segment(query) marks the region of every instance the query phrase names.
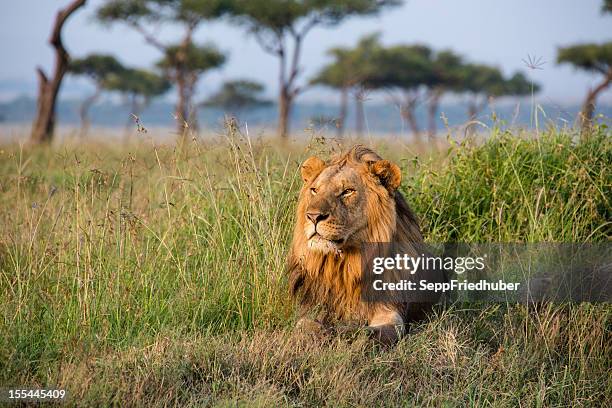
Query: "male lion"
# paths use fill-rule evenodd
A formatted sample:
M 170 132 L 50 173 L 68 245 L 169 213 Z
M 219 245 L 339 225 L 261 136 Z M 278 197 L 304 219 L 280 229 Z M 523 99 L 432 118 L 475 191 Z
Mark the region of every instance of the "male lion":
M 412 301 L 407 297 L 400 297 L 373 302 L 362 299 L 362 244 L 370 242 L 379 243 L 394 242 L 402 252 L 414 256 L 421 255 L 423 238 L 417 220 L 398 189 L 401 179 L 401 172 L 397 165 L 383 159 L 373 151 L 361 145 L 356 145 L 346 153 L 332 159 L 327 163 L 316 157 L 309 158 L 301 165 L 301 173 L 304 183 L 300 193 L 292 245 L 288 259 L 289 282 L 292 295 L 298 298 L 300 306 L 300 319 L 297 325 L 324 328 L 334 320 L 365 323 L 375 336 L 384 343 L 393 343 L 403 334 L 407 323 L 421 317 L 423 313 L 433 302 Z M 442 272 L 431 271 L 427 277 L 428 281 L 443 281 Z M 318 315 L 315 321 L 304 316 L 318 308 Z

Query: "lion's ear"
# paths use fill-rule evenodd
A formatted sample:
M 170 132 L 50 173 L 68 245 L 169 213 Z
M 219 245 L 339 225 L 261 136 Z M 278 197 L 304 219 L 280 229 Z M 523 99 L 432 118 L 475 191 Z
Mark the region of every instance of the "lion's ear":
M 370 165 L 370 169 L 373 174 L 380 179 L 381 183 L 391 192 L 393 192 L 399 187 L 401 180 L 401 171 L 399 167 L 395 164 L 387 160 L 380 160 L 375 162 Z
M 315 177 L 323 170 L 325 166 L 325 162 L 318 157 L 312 156 L 305 161 L 301 166 L 301 175 L 304 182 L 307 182 L 311 180 Z

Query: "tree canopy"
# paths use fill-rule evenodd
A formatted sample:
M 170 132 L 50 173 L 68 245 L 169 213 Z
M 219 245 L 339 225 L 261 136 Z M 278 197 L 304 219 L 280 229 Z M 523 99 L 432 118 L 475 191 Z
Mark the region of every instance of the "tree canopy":
M 483 94 L 489 96 L 494 96 L 501 95 L 504 90 L 503 76 L 501 72 L 498 68 L 480 64 L 473 64 L 471 63 L 464 66 L 462 72 L 462 87 L 464 91 L 474 94 Z
M 167 79 L 151 71 L 125 67 L 113 56 L 101 54 L 91 54 L 83 58 L 72 60 L 68 68 L 71 74 L 87 76 L 96 81 L 96 91 L 82 102 L 80 109 L 81 125 L 81 136 L 85 135 L 89 127 L 88 111 L 103 92 L 117 92 L 130 97 L 132 113 L 136 114 L 149 103 L 151 99 L 168 91 L 171 85 Z
M 130 26 L 143 35 L 146 41 L 160 51 L 164 55 L 157 65 L 165 71 L 167 76 L 177 87 L 178 97 L 176 105 L 175 116 L 177 120 L 178 133 L 181 137 L 185 136 L 184 131 L 187 127 L 197 128 L 197 117 L 192 102 L 192 97 L 195 92 L 194 88 L 201 74 L 210 69 L 222 65 L 226 57 L 214 47 L 209 45 L 199 46 L 194 44 L 193 37 L 195 31 L 202 21 L 219 18 L 233 10 L 235 5 L 235 0 L 107 0 L 97 11 L 97 17 L 101 22 L 108 23 L 122 22 Z M 163 43 L 148 27 L 152 23 L 179 24 L 184 29 L 181 41 L 176 45 Z
M 444 50 L 434 54 L 435 55 L 430 64 L 431 73 L 428 77 L 427 85 L 433 88 L 443 88 L 447 91 L 461 91 L 462 83 L 462 71 L 464 64 L 463 58 L 459 55 L 449 50 Z
M 357 15 L 373 15 L 379 13 L 383 8 L 402 4 L 402 0 L 236 0 L 233 12 L 238 17 L 254 31 L 268 30 L 276 34 L 281 34 L 287 31 L 298 33 L 298 24 L 304 23 L 303 31 L 306 31 L 313 26 L 318 25 L 332 26 L 337 24 L 346 18 Z
M 295 97 L 304 89 L 295 82 L 301 72 L 300 61 L 301 49 L 304 38 L 314 26 L 333 26 L 352 16 L 363 16 L 374 15 L 386 8 L 402 4 L 402 0 L 235 0 L 234 7 L 232 14 L 236 20 L 247 27 L 265 51 L 278 57 L 280 66 L 279 79 L 279 133 L 280 137 L 286 137 L 288 133 L 290 113 Z M 292 48 L 287 44 L 292 41 Z
M 561 64 L 570 64 L 577 68 L 593 73 L 597 73 L 603 75 L 603 79 L 592 88 L 588 90 L 579 118 L 583 132 L 582 134 L 586 137 L 589 133 L 595 111 L 596 100 L 599 94 L 609 87 L 612 82 L 612 42 L 608 42 L 603 44 L 582 44 L 560 48 L 558 51 L 557 62 Z
M 328 51 L 328 55 L 333 57 L 332 62 L 322 68 L 309 82 L 313 85 L 321 85 L 339 89 L 360 85 L 371 77 L 376 69 L 376 53 L 383 49 L 378 40 L 379 34 L 374 34 L 363 37 L 354 48 L 347 48 L 341 47 L 333 48 Z
M 226 57 L 216 46 L 209 44 L 201 46 L 191 43 L 185 47 L 178 45 L 167 46 L 165 55 L 158 61 L 157 66 L 163 70 L 173 75 L 175 70 L 182 69 L 191 73 L 195 73 L 200 74 L 211 69 L 219 67 L 225 63 Z M 176 65 L 178 60 L 182 61 L 180 65 Z
M 255 107 L 271 105 L 271 101 L 260 97 L 264 90 L 264 86 L 260 83 L 249 80 L 235 80 L 224 83 L 219 91 L 206 100 L 202 105 L 220 107 L 232 111 L 247 109 Z
M 139 95 L 145 97 L 151 97 L 163 94 L 169 90 L 170 84 L 168 80 L 153 72 L 144 69 L 130 68 L 124 66 L 113 56 L 101 54 L 91 54 L 83 58 L 71 60 L 68 71 L 75 75 L 83 75 L 88 76 L 96 81 L 101 88 L 105 90 Z
M 107 0 L 97 11 L 97 17 L 100 21 L 105 22 L 125 21 L 133 25 L 155 21 L 165 21 L 174 22 L 179 21 L 189 24 L 194 25 L 203 20 L 218 18 L 232 10 L 233 0 Z
M 371 88 L 397 88 L 406 91 L 415 90 L 421 86 L 431 82 L 431 61 L 432 51 L 428 46 L 418 44 L 416 45 L 398 45 L 383 49 L 377 52 L 375 56 L 375 61 L 379 68 L 371 72 L 365 81 L 364 85 Z
M 532 92 L 536 93 L 540 91 L 540 86 L 536 83 L 531 82 L 524 74 L 520 72 L 516 72 L 509 79 L 505 80 L 505 90 L 501 96 L 522 96 L 530 94 Z
M 169 81 L 157 74 L 147 70 L 139 69 L 127 68 L 122 71 L 110 74 L 105 82 L 105 88 L 111 91 L 115 91 L 127 94 L 141 96 L 147 99 L 161 95 L 168 91 L 171 85 Z
M 102 82 L 111 74 L 120 72 L 126 68 L 114 57 L 110 55 L 98 54 L 91 54 L 83 58 L 75 59 L 70 61 L 68 68 L 69 72 L 75 75 L 81 75 L 88 76 L 97 82 Z
M 415 111 L 419 103 L 426 102 L 428 106 L 429 130 L 430 135 L 435 134 L 436 116 L 441 97 L 448 92 L 470 95 L 469 116 L 473 118 L 489 97 L 522 96 L 539 89 L 537 85 L 530 83 L 522 73 L 516 73 L 507 79 L 498 68 L 486 65 L 465 62 L 463 57 L 450 50 L 436 51 L 425 45 L 419 44 L 402 44 L 385 47 L 380 43 L 378 34 L 374 34 L 361 39 L 354 48 L 333 48 L 327 53 L 333 57 L 333 61 L 325 67 L 311 80 L 311 84 L 327 86 L 339 90 L 344 94 L 348 88 L 359 87 L 374 91 L 386 91 L 393 102 L 398 106 L 400 114 L 417 137 L 420 132 Z M 346 108 L 342 107 L 340 116 L 341 122 L 346 114 Z M 346 105 L 346 96 L 343 94 L 341 104 Z
M 608 42 L 603 44 L 598 44 L 590 43 L 564 47 L 559 49 L 557 59 L 558 63 L 568 63 L 578 68 L 588 71 L 600 73 L 606 75 L 612 67 L 612 42 Z

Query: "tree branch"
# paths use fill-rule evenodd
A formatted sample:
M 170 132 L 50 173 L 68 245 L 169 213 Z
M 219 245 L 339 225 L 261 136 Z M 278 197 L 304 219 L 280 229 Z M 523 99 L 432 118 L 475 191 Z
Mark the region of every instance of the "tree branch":
M 279 56 L 283 52 L 282 35 L 277 32 L 274 32 L 276 39 L 273 41 L 266 41 L 262 34 L 262 30 L 254 29 L 250 31 L 254 34 L 256 40 L 263 50 L 268 53 L 275 56 Z
M 309 21 L 305 23 L 305 24 L 301 31 L 300 29 L 299 35 L 302 39 L 310 30 L 321 22 L 321 19 L 317 16 L 313 16 Z
M 590 91 L 590 93 L 596 95 L 598 94 L 609 86 L 612 82 L 612 66 L 606 73 L 606 75 L 603 81 L 598 84 L 595 88 Z
M 165 52 L 168 47 L 161 42 L 151 33 L 147 31 L 138 23 L 134 21 L 129 21 L 129 25 L 137 31 L 144 37 L 146 42 L 155 47 L 162 52 Z
M 299 34 L 292 26 L 289 31 L 294 40 L 294 46 L 291 65 L 289 73 L 289 77 L 287 81 L 287 86 L 288 86 L 290 95 L 294 97 L 301 91 L 301 87 L 294 87 L 294 83 L 296 79 L 300 72 L 299 62 L 303 37 L 308 31 L 308 29 L 302 30 Z M 314 19 L 310 21 L 314 23 L 309 27 L 311 28 L 315 25 Z
M 294 46 L 291 64 L 290 67 L 289 76 L 286 84 L 290 87 L 292 86 L 299 73 L 299 59 L 301 51 L 302 38 L 298 35 L 294 37 Z
M 62 9 L 57 13 L 56 22 L 49 41 L 52 46 L 66 55 L 66 51 L 63 45 L 61 37 L 61 31 L 64 24 L 67 18 L 75 11 L 86 3 L 86 0 L 76 0 L 69 4 L 66 8 Z
M 39 83 L 43 85 L 49 83 L 48 78 L 45 73 L 42 67 L 40 67 L 40 66 L 36 68 L 36 71 L 39 79 Z

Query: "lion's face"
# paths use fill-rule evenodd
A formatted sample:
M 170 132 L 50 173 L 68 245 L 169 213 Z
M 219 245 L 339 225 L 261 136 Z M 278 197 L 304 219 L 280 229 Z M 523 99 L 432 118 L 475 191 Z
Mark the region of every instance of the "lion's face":
M 302 175 L 305 182 L 298 211 L 304 212 L 298 215 L 298 222 L 303 222 L 303 229 L 308 249 L 321 252 L 337 252 L 349 247 L 357 247 L 371 236 L 372 220 L 379 216 L 381 212 L 386 214 L 393 213 L 394 218 L 395 205 L 393 195 L 400 182 L 400 169 L 394 164 L 375 156 L 362 158 L 358 161 L 346 160 L 327 164 L 315 157 L 309 159 L 302 165 Z
M 343 247 L 349 240 L 360 232 L 367 224 L 365 217 L 361 216 L 365 212 L 366 200 L 366 191 L 364 183 L 356 169 L 346 166 L 342 167 L 336 165 L 324 169 L 321 173 L 311 184 L 306 192 L 307 202 L 305 214 L 304 232 L 308 241 L 309 248 L 322 251 L 334 251 Z

